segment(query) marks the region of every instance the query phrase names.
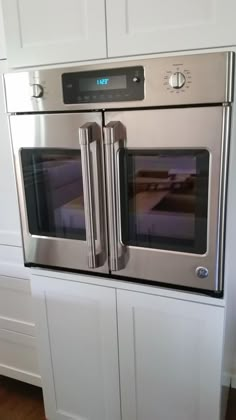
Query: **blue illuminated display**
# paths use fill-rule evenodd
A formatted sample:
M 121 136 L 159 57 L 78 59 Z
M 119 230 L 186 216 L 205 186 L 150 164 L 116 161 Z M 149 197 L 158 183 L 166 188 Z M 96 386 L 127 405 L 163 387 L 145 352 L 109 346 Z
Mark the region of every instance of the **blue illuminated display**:
M 127 84 L 126 75 L 114 75 L 116 76 L 98 77 L 83 77 L 79 79 L 79 91 L 84 92 L 97 91 L 110 90 L 125 89 L 127 88 Z
M 108 78 L 100 78 L 102 79 L 97 79 L 97 85 L 108 85 L 110 79 Z

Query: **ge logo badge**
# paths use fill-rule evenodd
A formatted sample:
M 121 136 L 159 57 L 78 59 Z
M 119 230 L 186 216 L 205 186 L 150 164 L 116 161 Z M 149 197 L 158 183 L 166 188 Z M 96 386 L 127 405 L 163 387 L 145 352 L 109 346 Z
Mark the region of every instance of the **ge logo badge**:
M 197 267 L 196 269 L 196 273 L 197 277 L 202 279 L 207 278 L 209 273 L 207 268 L 205 267 Z

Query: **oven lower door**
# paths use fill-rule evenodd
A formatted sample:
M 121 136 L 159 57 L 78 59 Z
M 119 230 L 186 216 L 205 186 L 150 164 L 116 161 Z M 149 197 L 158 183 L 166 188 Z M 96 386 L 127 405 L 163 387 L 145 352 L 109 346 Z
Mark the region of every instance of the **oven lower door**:
M 91 270 L 97 272 L 108 273 L 106 230 L 105 220 L 106 216 L 106 208 L 104 200 L 104 175 L 102 141 L 101 137 L 102 119 L 102 113 L 73 113 L 69 114 L 27 115 L 10 116 L 10 123 L 16 172 L 22 227 L 25 263 L 29 265 L 41 265 L 49 267 L 59 267 L 78 270 Z
M 171 109 L 106 112 L 105 118 L 106 125 L 104 133 L 107 178 L 110 257 L 110 268 L 115 275 L 213 291 L 222 291 L 224 206 L 226 174 L 226 166 L 229 118 L 229 108 L 220 106 Z

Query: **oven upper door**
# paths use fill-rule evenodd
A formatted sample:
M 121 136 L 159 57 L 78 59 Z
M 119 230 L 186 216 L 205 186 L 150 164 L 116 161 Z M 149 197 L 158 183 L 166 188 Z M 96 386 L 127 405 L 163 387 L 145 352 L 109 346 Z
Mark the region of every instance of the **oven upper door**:
M 19 115 L 10 117 L 10 123 L 15 162 L 23 237 L 25 263 L 32 264 L 83 270 L 91 270 L 101 272 L 108 272 L 106 230 L 105 221 L 104 182 L 103 154 L 101 137 L 102 113 L 73 113 L 71 114 Z
M 223 190 L 222 171 L 227 133 L 224 129 L 229 111 L 222 106 L 169 109 L 128 111 L 120 112 L 107 112 L 105 117 L 106 125 L 104 132 L 107 177 L 108 199 L 109 238 L 111 247 L 110 264 L 114 274 L 124 276 L 208 290 L 221 290 L 220 246 L 222 239 L 222 202 Z

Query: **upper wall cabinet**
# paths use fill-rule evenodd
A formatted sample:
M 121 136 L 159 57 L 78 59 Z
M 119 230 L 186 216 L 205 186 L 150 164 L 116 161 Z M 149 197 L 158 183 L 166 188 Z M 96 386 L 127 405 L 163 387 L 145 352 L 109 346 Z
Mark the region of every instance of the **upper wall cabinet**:
M 4 30 L 3 21 L 2 7 L 1 0 L 0 1 L 0 60 L 6 58 L 5 38 Z
M 235 19 L 236 13 L 236 4 L 235 0 L 167 0 L 49 0 L 0 0 L 3 4 L 3 11 L 8 61 L 10 67 L 22 67 L 75 62 L 113 57 L 186 50 L 235 45 L 236 41 Z M 0 11 L 0 57 L 5 54 L 2 42 L 1 8 Z M 106 30 L 108 44 L 106 46 Z
M 10 67 L 20 67 L 60 63 L 102 58 L 106 57 L 106 37 L 104 0 L 39 0 L 2 0 L 7 49 L 7 54 Z
M 108 55 L 112 57 L 119 56 L 164 52 L 222 46 L 235 45 L 236 41 L 235 16 L 236 16 L 236 4 L 235 0 L 167 0 L 106 0 L 107 6 Z

